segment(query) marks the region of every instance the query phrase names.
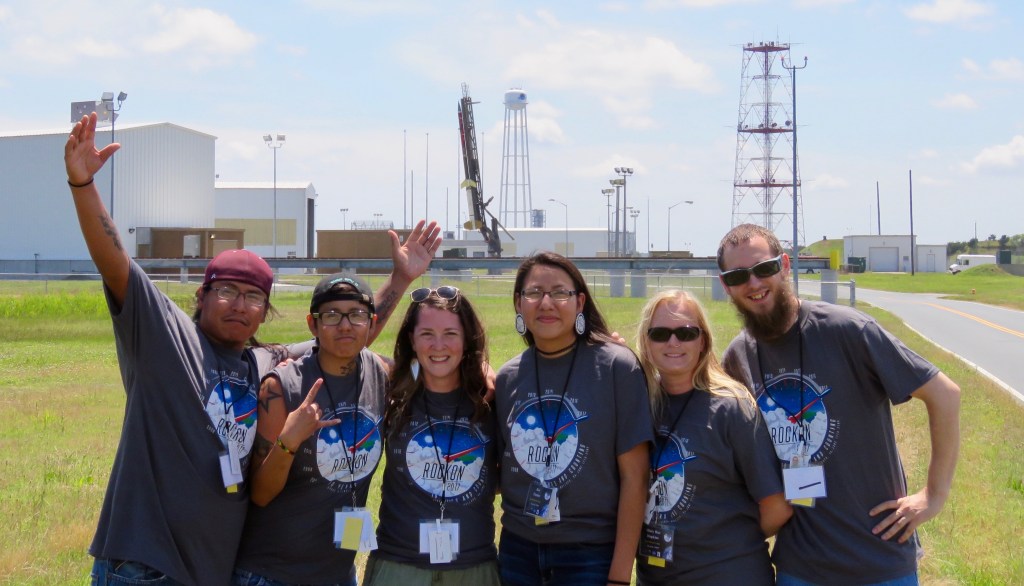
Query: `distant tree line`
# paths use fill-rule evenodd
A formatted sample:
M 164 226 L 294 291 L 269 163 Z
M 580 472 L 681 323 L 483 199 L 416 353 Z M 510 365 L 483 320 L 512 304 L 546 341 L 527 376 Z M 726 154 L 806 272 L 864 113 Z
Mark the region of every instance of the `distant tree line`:
M 947 256 L 951 257 L 961 253 L 971 254 L 980 253 L 994 253 L 998 250 L 1008 249 L 1018 253 L 1024 252 L 1024 234 L 1018 234 L 1013 236 L 1003 235 L 999 238 L 994 234 L 990 234 L 986 240 L 980 241 L 976 238 L 972 238 L 967 241 L 955 241 L 947 243 Z

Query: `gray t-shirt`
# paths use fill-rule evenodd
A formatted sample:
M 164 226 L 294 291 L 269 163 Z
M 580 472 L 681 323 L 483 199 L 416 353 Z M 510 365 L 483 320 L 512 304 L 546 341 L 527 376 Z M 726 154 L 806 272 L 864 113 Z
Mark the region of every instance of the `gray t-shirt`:
M 185 584 L 227 583 L 230 578 L 248 504 L 248 487 L 243 484 L 235 493 L 229 493 L 222 478 L 219 455 L 227 450 L 227 441 L 235 442 L 244 478 L 254 437 L 259 379 L 281 357 L 263 348 L 238 352 L 212 345 L 197 325 L 153 284 L 137 264 L 131 263 L 125 300 L 119 311 L 106 289 L 108 305 L 112 318 L 121 373 L 127 397 L 123 428 L 90 554 L 94 557 L 142 562 Z
M 493 410 L 481 424 L 470 423 L 474 405 L 461 389 L 446 393 L 422 392 L 411 401 L 410 421 L 400 430 L 386 439 L 387 453 L 377 534 L 379 547 L 370 556 L 433 570 L 463 569 L 496 559 L 494 511 L 493 505 L 497 483 L 495 425 Z M 440 519 L 440 501 L 444 497 L 444 519 L 458 520 L 459 526 L 459 555 L 452 563 L 430 564 L 428 553 L 420 554 L 420 521 Z
M 289 413 L 298 408 L 317 379 L 325 379 L 316 397 L 324 419 L 341 419 L 339 424 L 323 428 L 300 444 L 282 491 L 264 507 L 251 505 L 237 562 L 238 567 L 281 582 L 303 584 L 331 584 L 345 582 L 353 570 L 354 551 L 336 548 L 333 541 L 335 509 L 356 505 L 365 506 L 372 476 L 383 455 L 381 426 L 387 377 L 379 360 L 371 350 L 362 349 L 359 359 L 359 369 L 346 376 L 325 375 L 318 364 L 316 351 L 275 370 L 270 376 L 277 376 L 283 388 L 286 408 Z
M 609 544 L 615 541 L 619 492 L 617 457 L 654 438 L 644 375 L 636 357 L 628 348 L 615 344 L 580 343 L 575 351 L 555 359 L 541 359 L 538 390 L 537 353 L 531 348 L 512 359 L 498 372 L 496 383 L 497 420 L 502 446 L 501 463 L 502 527 L 520 537 L 536 543 L 572 543 Z M 561 521 L 540 526 L 524 510 L 530 485 L 543 478 L 558 491 Z M 548 436 L 553 440 L 549 449 Z M 550 467 L 546 466 L 550 454 Z
M 823 465 L 827 497 L 817 499 L 813 508 L 796 506 L 793 519 L 779 531 L 772 557 L 779 571 L 810 581 L 837 585 L 879 582 L 914 573 L 918 548 L 917 536 L 900 545 L 896 539 L 884 540 L 870 532 L 882 517 L 870 517 L 869 510 L 878 504 L 907 495 L 906 482 L 895 439 L 890 406 L 910 400 L 910 394 L 939 373 L 937 369 L 883 329 L 870 317 L 851 308 L 802 300 L 797 323 L 780 340 L 755 342 L 745 330 L 732 341 L 722 360 L 728 372 L 753 390 L 783 468 L 804 448 L 812 465 Z
M 772 443 L 760 414 L 743 389 L 741 398 L 723 396 L 695 390 L 685 395 L 669 396 L 666 407 L 657 419 L 657 440 L 652 452 L 652 476 L 658 499 L 651 525 L 674 528 L 673 559 L 662 568 L 650 565 L 642 550 L 636 570 L 641 584 L 744 584 L 751 586 L 775 584 L 764 534 L 760 528 L 758 500 L 783 492 L 780 472 Z

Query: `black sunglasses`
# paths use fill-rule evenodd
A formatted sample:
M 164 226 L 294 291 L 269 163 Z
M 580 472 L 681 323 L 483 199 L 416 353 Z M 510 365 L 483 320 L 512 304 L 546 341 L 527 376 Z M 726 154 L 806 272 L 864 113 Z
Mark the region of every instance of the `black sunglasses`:
M 760 262 L 749 268 L 740 268 L 722 272 L 721 276 L 722 281 L 726 286 L 733 287 L 747 283 L 752 273 L 760 279 L 768 278 L 777 274 L 782 270 L 782 253 L 777 257 Z
M 700 328 L 696 326 L 688 325 L 676 328 L 660 327 L 652 327 L 647 330 L 647 334 L 650 340 L 656 342 L 660 343 L 669 341 L 672 335 L 675 335 L 676 339 L 681 342 L 686 342 L 693 341 L 699 338 L 701 334 Z
M 410 293 L 410 297 L 413 302 L 418 303 L 425 301 L 431 294 L 436 294 L 440 299 L 449 300 L 455 299 L 459 296 L 460 292 L 458 288 L 451 286 L 442 286 L 435 289 L 425 287 L 416 289 Z

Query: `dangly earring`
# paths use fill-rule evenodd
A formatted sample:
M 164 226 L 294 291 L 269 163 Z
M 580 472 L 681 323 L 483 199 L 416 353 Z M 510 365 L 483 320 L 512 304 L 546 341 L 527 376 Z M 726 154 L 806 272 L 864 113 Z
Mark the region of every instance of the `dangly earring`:
M 413 380 L 418 380 L 420 369 L 420 365 L 418 359 L 413 358 L 410 364 L 410 368 Z
M 517 312 L 515 319 L 515 329 L 517 333 L 521 336 L 525 335 L 527 331 L 525 320 L 521 314 Z
M 582 311 L 577 314 L 575 321 L 575 330 L 576 334 L 581 336 L 585 333 L 586 327 L 586 322 L 585 317 Z

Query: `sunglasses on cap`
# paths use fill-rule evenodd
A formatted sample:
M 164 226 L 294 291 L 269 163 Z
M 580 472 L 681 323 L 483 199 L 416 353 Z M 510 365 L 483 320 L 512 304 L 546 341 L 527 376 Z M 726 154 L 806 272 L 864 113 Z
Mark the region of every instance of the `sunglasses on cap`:
M 442 286 L 435 289 L 425 287 L 416 289 L 410 293 L 410 298 L 413 302 L 418 303 L 425 301 L 432 293 L 441 299 L 447 300 L 451 300 L 455 299 L 459 296 L 460 292 L 458 288 L 451 286 Z
M 741 268 L 725 271 L 721 273 L 721 280 L 726 286 L 733 287 L 741 285 L 748 282 L 751 274 L 755 275 L 760 279 L 764 279 L 778 274 L 782 269 L 782 253 L 779 256 L 760 262 L 749 268 Z
M 700 337 L 701 331 L 697 326 L 688 325 L 675 328 L 661 327 L 652 327 L 647 330 L 648 337 L 651 341 L 661 343 L 670 341 L 671 336 L 675 335 L 676 339 L 681 342 L 687 342 L 696 340 Z

